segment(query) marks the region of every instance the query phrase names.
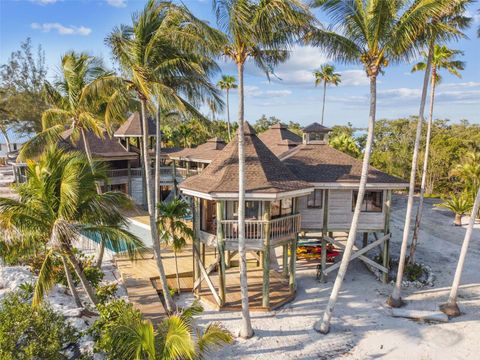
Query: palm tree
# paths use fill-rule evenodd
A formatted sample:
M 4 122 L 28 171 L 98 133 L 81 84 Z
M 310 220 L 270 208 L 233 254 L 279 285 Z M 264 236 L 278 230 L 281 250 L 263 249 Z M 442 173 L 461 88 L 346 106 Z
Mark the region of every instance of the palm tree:
M 226 92 L 226 98 L 227 120 L 227 124 L 228 138 L 230 142 L 231 140 L 231 126 L 230 121 L 229 100 L 229 93 L 231 89 L 236 89 L 238 86 L 236 82 L 236 78 L 234 76 L 230 75 L 222 75 L 222 78 L 218 81 L 217 85 L 221 90 L 225 90 Z
M 44 86 L 47 100 L 51 107 L 42 113 L 42 131 L 24 145 L 20 152 L 20 157 L 28 157 L 37 153 L 48 143 L 54 143 L 58 141 L 60 133 L 68 128 L 73 129 L 72 140 L 81 137 L 90 166 L 93 170 L 93 157 L 88 138 L 85 133 L 91 131 L 98 137 L 103 138 L 106 130 L 110 128 L 110 119 L 102 114 L 102 107 L 105 103 L 106 94 L 96 94 L 96 97 L 92 96 L 92 88 L 99 85 L 97 83 L 102 81 L 104 77 L 110 75 L 104 69 L 100 60 L 85 53 L 78 53 L 71 51 L 61 57 L 61 72 L 53 85 L 46 81 Z M 105 245 L 102 241 L 100 245 L 97 261 L 97 267 L 101 267 Z M 101 187 L 97 182 L 96 187 L 98 193 L 101 193 Z
M 333 26 L 338 27 L 338 31 L 319 29 L 315 29 L 307 38 L 315 45 L 325 48 L 333 59 L 345 62 L 361 62 L 370 81 L 370 107 L 367 138 L 364 155 L 356 205 L 353 215 L 346 246 L 341 263 L 323 319 L 316 322 L 314 328 L 318 331 L 325 334 L 329 332 L 331 316 L 339 294 L 346 272 L 357 233 L 358 223 L 365 192 L 371 151 L 372 147 L 376 114 L 376 87 L 378 74 L 391 62 L 399 62 L 409 57 L 416 49 L 416 40 L 426 26 L 427 20 L 437 13 L 441 9 L 442 2 L 435 3 L 421 0 L 407 3 L 403 2 L 376 0 L 358 1 L 354 2 L 345 0 L 319 0 L 314 3 L 323 8 L 334 22 Z
M 244 69 L 245 62 L 250 59 L 266 73 L 268 78 L 275 65 L 284 61 L 288 58 L 288 49 L 311 24 L 313 18 L 306 6 L 296 0 L 272 1 L 232 0 L 214 0 L 214 9 L 219 27 L 227 34 L 229 43 L 224 49 L 224 55 L 235 63 L 237 67 L 239 84 L 238 135 L 239 179 L 238 228 L 241 294 L 242 300 L 242 325 L 240 331 L 240 336 L 247 339 L 253 335 L 249 311 L 245 242 L 245 165 L 244 142 Z
M 468 193 L 464 192 L 457 195 L 452 193 L 449 198 L 442 203 L 435 205 L 441 207 L 448 209 L 455 214 L 454 226 L 462 226 L 462 218 L 467 212 L 471 210 L 472 206 L 473 206 L 472 201 Z
M 121 104 L 125 104 L 131 91 L 140 103 L 143 135 L 142 150 L 142 164 L 145 181 L 148 208 L 153 246 L 163 294 L 168 311 L 173 311 L 174 307 L 173 301 L 169 293 L 162 261 L 160 244 L 156 225 L 154 196 L 150 171 L 150 158 L 148 150 L 147 113 L 154 96 L 158 107 L 169 110 L 174 109 L 180 112 L 189 112 L 201 116 L 188 100 L 203 101 L 211 97 L 220 102 L 216 89 L 207 79 L 218 69 L 216 63 L 208 56 L 210 52 L 219 47 L 223 38 L 217 31 L 196 20 L 184 6 L 178 6 L 166 1 L 157 2 L 149 0 L 143 11 L 133 16 L 132 26 L 124 25 L 113 30 L 106 40 L 125 74 L 125 78 L 111 77 L 111 86 L 119 88 L 113 97 Z M 117 112 L 124 109 L 118 105 L 109 110 Z M 157 181 L 159 184 L 159 176 L 156 176 Z M 192 21 L 185 21 L 186 17 Z M 194 19 L 196 27 L 192 25 Z M 180 95 L 185 94 L 186 98 Z
M 435 42 L 463 36 L 459 29 L 468 26 L 469 20 L 462 15 L 466 11 L 466 6 L 472 0 L 454 0 L 445 2 L 439 1 L 437 5 L 439 6 L 439 11 L 432 15 L 430 19 L 426 19 L 425 29 L 419 37 L 418 41 L 422 44 L 428 46 L 428 56 L 425 70 L 424 79 L 415 139 L 411 167 L 408 198 L 401 248 L 396 280 L 392 295 L 388 297 L 387 304 L 392 307 L 400 307 L 404 303 L 401 299 L 401 287 L 406 258 L 407 244 L 410 231 L 411 218 L 413 207 L 416 175 L 419 153 L 421 136 L 424 119 L 424 112 L 431 65 Z
M 465 162 L 456 166 L 452 171 L 452 175 L 458 177 L 461 183 L 463 183 L 467 192 L 471 194 L 472 202 L 476 190 L 480 185 L 480 152 L 472 151 L 468 151 L 465 156 Z
M 177 252 L 182 250 L 186 245 L 188 240 L 193 239 L 193 232 L 191 228 L 189 228 L 183 220 L 189 214 L 189 205 L 185 202 L 178 198 L 176 198 L 168 203 L 163 202 L 158 205 L 158 212 L 157 223 L 160 237 L 166 244 L 170 244 L 174 252 L 177 286 L 178 293 L 180 293 L 180 284 L 178 266 Z
M 91 302 L 96 306 L 97 302 L 94 290 L 86 278 L 81 265 L 74 254 L 72 242 L 81 235 L 94 236 L 110 243 L 117 252 L 126 248 L 131 257 L 143 249 L 143 244 L 137 237 L 125 230 L 127 223 L 119 208 L 131 205 L 131 201 L 124 193 L 114 192 L 97 193 L 95 185 L 97 181 L 105 179 L 105 167 L 95 162 L 93 170 L 86 157 L 78 153 L 68 152 L 52 147 L 48 147 L 37 163 L 29 162 L 27 170 L 27 181 L 16 188 L 20 200 L 0 198 L 0 225 L 3 230 L 14 234 L 21 240 L 47 244 L 47 252 L 41 268 L 35 290 L 33 304 L 37 305 L 55 282 L 53 267 L 54 256 L 60 257 L 63 263 L 69 287 L 76 301 L 79 301 L 66 263 L 72 266 Z
M 421 52 L 427 61 L 418 63 L 413 67 L 412 72 L 419 71 L 426 71 L 429 58 L 431 66 L 431 81 L 430 86 L 431 92 L 430 99 L 429 120 L 428 118 L 424 159 L 423 166 L 420 193 L 415 222 L 414 230 L 410 247 L 410 252 L 408 260 L 408 264 L 413 264 L 415 252 L 418 241 L 418 234 L 420 226 L 423 207 L 424 197 L 428 167 L 429 153 L 432 126 L 436 84 L 440 82 L 441 77 L 438 73 L 440 69 L 445 69 L 457 77 L 461 77 L 459 71 L 464 69 L 464 62 L 451 59 L 456 55 L 463 53 L 457 50 L 451 50 L 444 46 L 435 45 L 432 57 L 430 58 L 427 53 Z
M 327 85 L 330 84 L 337 86 L 341 83 L 341 76 L 339 73 L 335 73 L 335 69 L 333 65 L 326 64 L 321 66 L 319 70 L 314 71 L 315 83 L 315 87 L 323 83 L 324 86 L 323 91 L 323 100 L 322 113 L 321 124 L 324 125 L 324 115 L 325 107 L 326 93 Z
M 210 354 L 212 350 L 232 342 L 232 335 L 217 323 L 210 323 L 203 332 L 195 328 L 192 317 L 201 313 L 203 309 L 196 301 L 193 305 L 164 319 L 156 330 L 149 320 L 144 319 L 140 312 L 131 308 L 120 312 L 115 320 L 106 330 L 102 330 L 101 343 L 108 343 L 108 347 L 113 350 L 115 358 L 119 360 L 162 359 L 168 360 L 177 359 L 202 359 Z
M 457 295 L 465 260 L 468 250 L 469 242 L 470 242 L 474 226 L 476 215 L 480 210 L 480 188 L 479 186 L 476 196 L 475 201 L 471 213 L 469 222 L 462 246 L 452 286 L 447 303 L 440 306 L 440 310 L 445 313 L 449 316 L 459 316 L 461 313 L 458 307 L 457 302 Z

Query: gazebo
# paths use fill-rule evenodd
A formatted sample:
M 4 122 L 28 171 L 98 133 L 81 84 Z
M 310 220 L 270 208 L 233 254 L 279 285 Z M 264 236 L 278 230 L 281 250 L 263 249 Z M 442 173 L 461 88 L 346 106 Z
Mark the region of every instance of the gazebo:
M 267 147 L 257 136 L 249 124 L 245 122 L 245 166 L 246 210 L 245 233 L 246 249 L 251 257 L 257 260 L 256 270 L 260 271 L 262 275 L 258 276 L 257 283 L 261 285 L 261 302 L 258 308 L 268 310 L 281 305 L 295 296 L 295 268 L 297 237 L 300 230 L 299 198 L 306 196 L 313 191 L 313 187 L 307 183 L 298 179 Z M 232 271 L 232 258 L 238 254 L 238 220 L 237 216 L 239 171 L 238 162 L 238 142 L 236 137 L 213 160 L 199 175 L 191 176 L 179 185 L 183 194 L 193 197 L 194 230 L 194 289 L 198 297 L 206 296 L 200 287 L 203 278 L 208 285 L 210 297 L 219 308 L 225 307 L 233 308 L 240 293 L 239 285 L 230 287 L 230 281 L 234 282 L 239 271 Z M 206 248 L 214 248 L 218 254 L 214 263 L 206 269 L 205 260 Z M 283 248 L 282 271 L 280 274 L 274 250 L 279 247 Z M 274 290 L 278 292 L 275 300 L 271 302 L 270 295 Z M 233 296 L 227 297 L 231 291 L 237 291 L 238 297 Z M 218 284 L 218 293 L 212 280 L 214 276 Z M 257 294 L 249 294 L 251 298 L 259 300 Z

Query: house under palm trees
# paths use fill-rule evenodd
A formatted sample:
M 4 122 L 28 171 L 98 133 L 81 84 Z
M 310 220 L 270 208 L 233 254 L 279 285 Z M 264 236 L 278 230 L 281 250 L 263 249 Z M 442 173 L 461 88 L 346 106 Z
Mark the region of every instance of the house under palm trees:
M 274 308 L 293 298 L 295 291 L 295 257 L 297 245 L 321 245 L 325 251 L 328 243 L 343 247 L 333 234 L 348 232 L 352 218 L 361 171 L 361 161 L 335 149 L 328 145 L 330 128 L 314 123 L 304 128 L 302 137 L 288 130 L 286 126 L 277 123 L 258 136 L 247 122 L 245 126 L 246 169 L 246 244 L 253 264 L 250 271 L 256 271 L 249 281 L 249 289 L 253 291 L 254 309 Z M 197 295 L 220 307 L 231 307 L 238 299 L 238 271 L 234 266 L 238 261 L 238 235 L 237 212 L 238 184 L 238 149 L 235 139 L 228 144 L 218 138 L 213 138 L 195 148 L 178 149 L 162 148 L 161 187 L 165 198 L 177 185 L 184 197 L 191 198 L 194 216 L 195 244 L 194 287 Z M 109 166 L 107 183 L 103 189 L 118 190 L 131 195 L 138 205 L 145 204 L 145 189 L 140 162 L 139 138 L 141 134 L 140 118 L 134 112 L 112 137 L 99 138 L 90 132 L 88 136 L 94 158 L 104 160 Z M 389 251 L 388 247 L 391 198 L 392 191 L 406 188 L 407 184 L 402 180 L 370 167 L 367 188 L 359 223 L 359 231 L 364 234 L 363 248 L 356 248 L 357 256 L 368 265 L 386 273 L 388 269 Z M 73 141 L 68 130 L 63 135 L 62 144 L 83 152 L 83 142 Z M 380 265 L 363 255 L 371 249 L 382 246 L 382 261 Z M 154 121 L 149 121 L 150 151 L 154 156 L 155 140 Z M 321 262 L 322 278 L 337 268 L 338 263 L 327 267 L 325 256 Z M 210 250 L 218 254 L 213 264 L 206 268 L 205 255 Z M 279 264 L 276 254 L 282 254 Z
M 289 260 L 289 255 L 296 253 L 297 239 L 307 246 L 309 239 L 321 239 L 324 250 L 328 242 L 341 246 L 334 238 L 333 233 L 348 232 L 352 218 L 361 171 L 361 161 L 328 146 L 329 129 L 315 122 L 304 129 L 303 139 L 281 125 L 275 125 L 258 137 L 249 125 L 245 127 L 246 166 L 246 249 L 259 259 L 259 265 L 263 270 L 262 306 L 269 309 L 277 305 L 270 302 L 269 294 L 280 292 L 277 282 L 274 289 L 269 286 L 271 279 L 283 278 L 290 283 L 283 283 L 292 296 L 295 290 L 295 260 Z M 212 276 L 222 277 L 238 247 L 238 232 L 236 215 L 238 192 L 238 158 L 236 141 L 231 141 L 202 172 L 183 181 L 179 187 L 184 194 L 193 197 L 195 213 L 197 258 L 195 275 L 197 280 L 206 269 L 200 269 L 205 265 L 201 262 L 207 247 L 213 247 L 219 251 L 218 265 L 219 273 L 212 272 Z M 407 185 L 404 181 L 370 167 L 367 189 L 359 224 L 359 231 L 364 233 L 364 243 L 357 256 L 368 265 L 386 273 L 388 272 L 391 194 L 394 189 L 404 189 Z M 224 293 L 229 283 L 228 275 L 223 282 L 217 279 L 220 288 L 218 292 L 211 290 L 219 307 L 229 304 Z M 378 264 L 363 255 L 376 246 L 383 246 L 382 264 Z M 282 271 L 277 273 L 279 267 L 273 254 L 283 253 Z M 326 261 L 322 259 L 322 274 L 326 275 L 335 269 L 335 265 L 327 268 Z M 374 241 L 368 242 L 368 233 L 373 233 Z

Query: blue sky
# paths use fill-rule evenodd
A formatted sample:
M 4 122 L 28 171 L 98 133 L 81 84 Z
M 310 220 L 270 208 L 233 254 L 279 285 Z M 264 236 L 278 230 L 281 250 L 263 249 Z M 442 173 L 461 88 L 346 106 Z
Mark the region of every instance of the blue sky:
M 25 38 L 30 37 L 36 47 L 40 43 L 45 51 L 50 77 L 56 72 L 61 55 L 68 50 L 85 51 L 102 58 L 110 64 L 110 52 L 104 44 L 104 37 L 117 25 L 130 22 L 132 12 L 142 9 L 145 2 L 141 0 L 0 0 L 0 62 L 4 63 L 12 51 L 16 50 Z M 277 117 L 285 121 L 296 121 L 304 125 L 320 119 L 322 90 L 314 87 L 312 71 L 329 60 L 319 49 L 307 47 L 297 47 L 292 52 L 290 60 L 275 70 L 279 78 L 268 82 L 265 76 L 251 65 L 246 66 L 246 119 L 253 122 L 263 114 Z M 476 38 L 475 30 L 480 24 L 480 15 L 476 11 L 480 6 L 477 2 L 468 11 L 474 18 L 474 26 L 466 32 L 470 40 L 462 40 L 449 46 L 466 52 L 462 59 L 468 64 L 461 80 L 446 73 L 438 88 L 435 117 L 457 121 L 464 119 L 480 124 L 480 39 Z M 351 123 L 360 127 L 366 127 L 368 114 L 368 81 L 359 65 L 334 65 L 342 75 L 342 84 L 337 87 L 330 87 L 327 92 L 326 125 Z M 421 73 L 410 74 L 412 63 L 388 67 L 384 76 L 379 77 L 378 92 L 378 118 L 394 118 L 416 114 L 418 110 L 420 88 L 423 78 Z M 215 25 L 210 0 L 184 0 L 185 4 L 199 17 Z M 222 72 L 235 75 L 235 69 L 232 64 L 221 62 Z M 237 101 L 236 93 L 232 93 L 231 112 L 235 117 Z M 322 20 L 322 14 L 316 12 Z

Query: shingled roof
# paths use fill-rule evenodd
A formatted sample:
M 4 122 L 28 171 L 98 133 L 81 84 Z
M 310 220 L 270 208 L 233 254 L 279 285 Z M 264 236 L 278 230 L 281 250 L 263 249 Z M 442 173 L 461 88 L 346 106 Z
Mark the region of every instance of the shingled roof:
M 87 139 L 89 143 L 92 154 L 94 158 L 105 160 L 116 160 L 137 159 L 138 155 L 133 152 L 128 152 L 116 139 L 110 138 L 108 134 L 104 133 L 104 138 L 100 138 L 91 132 L 86 132 Z M 72 130 L 70 129 L 62 133 L 61 145 L 69 149 L 77 150 L 85 153 L 84 141 L 81 137 L 75 141 L 71 138 Z
M 301 180 L 312 183 L 358 183 L 360 179 L 362 165 L 362 161 L 337 150 L 326 144 L 302 144 L 283 154 L 280 158 L 287 167 Z M 370 166 L 369 168 L 368 183 L 408 185 L 405 180 L 392 176 Z
M 246 196 L 253 194 L 259 195 L 263 194 L 267 198 L 274 198 L 284 193 L 295 192 L 305 194 L 311 192 L 312 188 L 309 184 L 298 179 L 268 148 L 256 135 L 254 129 L 246 122 L 244 129 L 245 137 L 245 176 Z M 230 193 L 234 197 L 238 192 L 239 171 L 238 166 L 238 134 L 218 155 L 199 175 L 189 177 L 180 184 L 180 189 L 212 195 Z
M 133 112 L 129 117 L 117 130 L 114 134 L 115 137 L 142 137 L 142 128 L 141 124 L 140 115 L 138 112 Z M 148 124 L 149 136 L 156 136 L 156 125 L 154 119 L 148 118 L 147 120 Z
M 215 136 L 214 138 L 209 139 L 206 143 L 199 145 L 195 148 L 186 148 L 180 151 L 173 152 L 169 154 L 170 159 L 180 160 L 195 161 L 209 163 L 225 148 L 226 144 L 224 140 Z
M 298 135 L 288 130 L 287 126 L 279 123 L 272 126 L 267 130 L 258 135 L 259 139 L 277 156 L 279 156 L 294 147 L 302 143 L 302 138 Z
M 304 133 L 321 132 L 327 132 L 331 131 L 331 129 L 320 124 L 316 122 L 313 123 L 307 126 L 302 129 Z

